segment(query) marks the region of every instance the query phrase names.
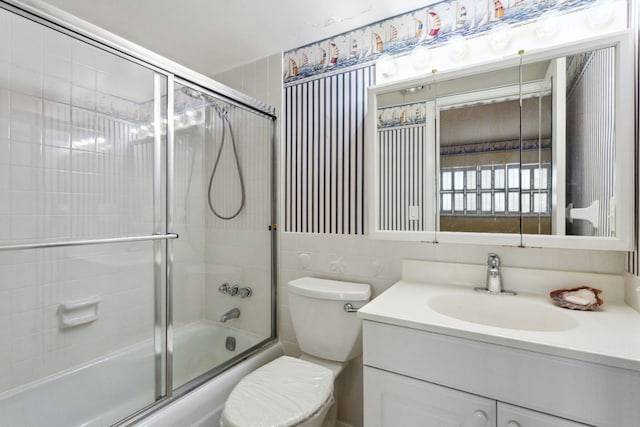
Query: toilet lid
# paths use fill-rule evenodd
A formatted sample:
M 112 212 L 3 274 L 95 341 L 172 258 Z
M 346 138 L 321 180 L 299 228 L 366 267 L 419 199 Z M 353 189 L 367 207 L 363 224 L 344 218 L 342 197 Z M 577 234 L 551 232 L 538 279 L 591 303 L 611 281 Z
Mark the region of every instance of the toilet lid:
M 221 425 L 227 427 L 293 426 L 307 418 L 320 409 L 332 394 L 334 377 L 332 372 L 327 368 L 302 360 L 286 356 L 282 356 L 252 372 L 241 380 L 232 391 L 225 404 Z

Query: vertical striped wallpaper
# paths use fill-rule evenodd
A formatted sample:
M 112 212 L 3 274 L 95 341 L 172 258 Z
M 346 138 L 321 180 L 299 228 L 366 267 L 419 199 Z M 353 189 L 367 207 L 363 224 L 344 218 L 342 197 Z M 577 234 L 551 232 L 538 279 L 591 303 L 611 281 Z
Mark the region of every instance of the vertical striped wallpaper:
M 366 110 L 366 90 L 373 82 L 373 65 L 287 86 L 284 89 L 284 120 L 285 138 L 283 167 L 285 176 L 284 201 L 284 231 L 298 232 L 342 234 L 364 234 L 364 122 Z
M 568 185 L 567 203 L 571 202 L 577 208 L 588 207 L 595 199 L 600 201 L 599 223 L 596 229 L 586 221 L 579 220 L 573 222 L 568 229 L 568 234 L 591 236 L 615 236 L 615 231 L 610 228 L 609 213 L 611 198 L 615 196 L 615 166 L 614 103 L 614 74 L 615 52 L 613 48 L 594 51 L 576 82 L 567 92 L 567 154 L 568 162 L 567 183 L 580 183 L 580 186 Z
M 413 125 L 400 127 L 380 129 L 378 133 L 379 167 L 379 199 L 378 214 L 379 222 L 377 226 L 379 230 L 410 231 L 424 231 L 425 209 L 425 174 L 426 154 L 425 129 L 424 125 Z M 409 206 L 418 206 L 418 219 L 409 221 Z

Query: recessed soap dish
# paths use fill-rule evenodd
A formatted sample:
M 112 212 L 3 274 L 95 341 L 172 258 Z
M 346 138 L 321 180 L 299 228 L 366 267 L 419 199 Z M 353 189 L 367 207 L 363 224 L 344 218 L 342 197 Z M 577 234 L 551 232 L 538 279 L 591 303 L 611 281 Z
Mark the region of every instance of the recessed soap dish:
M 588 311 L 593 310 L 602 305 L 604 301 L 598 295 L 603 291 L 586 286 L 581 286 L 575 288 L 554 290 L 549 294 L 554 304 L 560 307 L 575 310 Z

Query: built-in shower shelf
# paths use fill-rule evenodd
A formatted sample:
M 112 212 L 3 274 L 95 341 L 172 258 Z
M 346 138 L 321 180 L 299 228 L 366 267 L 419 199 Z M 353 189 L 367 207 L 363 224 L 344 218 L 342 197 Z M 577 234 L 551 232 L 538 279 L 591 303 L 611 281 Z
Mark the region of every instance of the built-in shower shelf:
M 60 304 L 58 308 L 59 328 L 62 329 L 75 327 L 93 322 L 98 319 L 98 306 L 101 301 L 101 296 L 93 296 L 87 298 L 64 302 Z

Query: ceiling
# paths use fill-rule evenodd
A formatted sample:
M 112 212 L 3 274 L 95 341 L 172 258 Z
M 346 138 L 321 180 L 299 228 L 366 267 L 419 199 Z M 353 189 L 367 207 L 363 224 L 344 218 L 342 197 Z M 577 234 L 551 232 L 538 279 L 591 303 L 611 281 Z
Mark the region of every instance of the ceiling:
M 301 0 L 229 0 L 225 1 L 199 0 L 46 0 L 26 0 L 28 4 L 37 7 L 43 3 L 56 7 L 201 73 L 210 76 L 276 53 L 288 50 L 347 31 L 379 20 L 434 3 L 434 0 L 325 0 L 321 1 Z

